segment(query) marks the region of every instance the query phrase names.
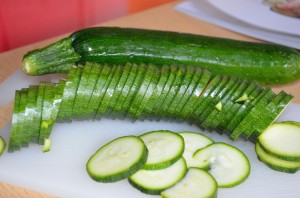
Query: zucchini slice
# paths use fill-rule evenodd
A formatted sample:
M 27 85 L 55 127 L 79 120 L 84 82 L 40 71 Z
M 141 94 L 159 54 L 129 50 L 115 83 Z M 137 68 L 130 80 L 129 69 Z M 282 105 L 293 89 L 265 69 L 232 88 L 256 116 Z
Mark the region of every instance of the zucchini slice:
M 88 107 L 86 110 L 86 114 L 91 116 L 92 119 L 95 119 L 99 105 L 102 100 L 110 82 L 116 68 L 117 67 L 113 66 L 104 65 L 101 67 L 103 67 L 101 72 L 99 76 L 88 105 Z
M 127 63 L 124 68 L 128 67 L 128 69 L 126 69 L 126 72 L 130 72 L 128 74 L 128 76 L 124 84 L 122 91 L 121 91 L 115 106 L 114 109 L 116 115 L 117 113 L 119 118 L 125 117 L 124 116 L 125 113 L 123 105 L 126 99 L 133 84 L 135 80 L 135 78 L 138 72 L 138 66 L 134 64 Z M 123 73 L 125 72 L 124 70 Z
M 121 96 L 123 93 L 123 89 L 128 79 L 128 77 L 132 68 L 132 65 L 130 64 L 126 64 L 123 69 L 121 76 L 114 91 L 114 95 L 113 95 L 108 107 L 108 116 L 113 117 L 111 118 L 116 118 L 122 107 L 121 106 L 123 103 L 125 98 L 123 95 L 123 97 Z M 121 97 L 122 100 L 120 102 L 119 99 Z
M 115 96 L 117 90 L 116 89 L 122 75 L 123 70 L 122 69 L 123 66 L 119 65 L 116 65 L 116 70 L 115 70 L 111 80 L 106 90 L 100 103 L 99 107 L 97 111 L 97 118 L 100 118 L 106 114 L 109 110 L 110 104 Z
M 34 123 L 32 123 L 37 130 L 34 133 L 32 138 L 32 142 L 38 143 L 39 141 L 40 132 L 42 117 L 43 105 L 45 89 L 47 82 L 42 81 L 39 85 L 38 94 L 36 104 L 36 122 Z
M 4 151 L 6 147 L 6 143 L 2 136 L 0 136 L 0 157 Z
M 17 136 L 16 138 L 18 131 L 18 120 L 19 106 L 20 102 L 21 92 L 20 90 L 16 90 L 15 93 L 14 103 L 12 119 L 11 127 L 10 132 L 9 144 L 8 149 L 9 152 L 16 150 L 17 150 L 17 145 L 16 147 L 17 141 Z
M 156 103 L 160 96 L 162 92 L 165 85 L 167 84 L 170 73 L 169 71 L 169 67 L 165 65 L 159 70 L 160 74 L 159 73 L 160 78 L 159 81 L 158 81 L 156 86 L 146 106 L 144 111 L 147 116 L 152 115 L 155 110 L 156 109 L 157 109 Z M 149 119 L 151 119 L 150 117 Z
M 267 128 L 259 137 L 258 139 L 263 149 L 269 154 L 281 159 L 291 161 L 295 161 L 300 162 L 300 123 L 289 121 L 284 121 L 286 122 L 282 122 L 274 123 Z
M 210 93 L 206 96 L 205 95 L 203 100 L 198 106 L 193 113 L 197 118 L 197 120 L 196 124 L 202 128 L 202 123 L 206 120 L 208 115 L 215 109 L 215 106 L 217 102 L 215 102 L 215 99 L 219 97 L 219 93 L 223 91 L 222 90 L 226 91 L 227 89 L 223 87 L 228 83 L 228 82 L 230 79 L 230 77 L 226 76 L 222 76 L 220 80 L 222 80 L 215 86 L 213 86 L 213 88 Z
M 72 121 L 73 109 L 74 104 L 77 91 L 80 81 L 83 70 L 83 67 L 81 66 L 77 66 L 79 67 L 73 66 L 68 76 L 65 88 L 63 93 L 61 105 L 58 113 L 58 117 L 57 117 L 60 122 L 70 122 Z
M 99 65 L 94 63 L 92 67 L 92 69 L 88 78 L 88 84 L 86 88 L 86 93 L 84 98 L 83 99 L 82 106 L 83 106 L 80 117 L 84 120 L 85 119 L 91 119 L 93 114 L 90 112 L 93 112 L 93 109 L 89 107 L 95 88 L 96 90 L 96 85 L 103 68 L 103 65 Z
M 152 131 L 141 135 L 140 137 L 145 143 L 149 151 L 149 153 L 147 161 L 144 167 L 144 169 L 150 170 L 154 170 L 166 168 L 174 163 L 179 159 L 180 159 L 184 151 L 184 139 L 177 133 L 165 130 L 161 130 L 157 131 Z
M 218 188 L 217 183 L 213 176 L 206 171 L 198 168 L 189 168 L 186 174 L 183 179 L 173 186 L 162 192 L 161 193 L 162 198 L 212 198 L 216 198 L 217 196 L 217 192 Z
M 56 85 L 54 98 L 52 106 L 52 109 L 48 126 L 46 137 L 47 139 L 50 136 L 52 129 L 57 119 L 58 114 L 62 100 L 62 97 L 66 83 L 66 79 L 62 78 L 63 79 L 60 79 L 57 85 Z
M 165 112 L 168 107 L 168 106 L 166 103 L 168 99 L 167 98 L 168 94 L 173 87 L 172 88 L 173 83 L 175 80 L 178 67 L 174 65 L 171 65 L 168 72 L 170 72 L 168 79 L 165 85 L 163 85 L 163 88 L 161 93 L 159 97 L 156 102 L 156 106 L 154 108 L 156 116 L 157 114 L 160 118 L 164 118 L 166 116 L 166 112 Z
M 122 106 L 123 106 L 122 108 L 125 113 L 124 117 L 130 116 L 128 113 L 131 107 L 132 109 L 132 104 L 135 98 L 137 93 L 139 90 L 141 85 L 142 85 L 144 78 L 146 70 L 145 67 L 146 69 L 145 65 L 141 65 L 141 66 L 134 64 L 131 66 L 139 68 L 138 69 L 138 70 L 133 83 Z
M 206 70 L 201 70 L 198 68 L 194 68 L 194 73 L 189 84 L 178 105 L 175 110 L 174 115 L 174 117 L 183 122 L 186 118 L 188 114 L 189 115 L 192 109 L 192 106 L 202 92 L 208 82 L 210 78 L 210 72 Z
M 147 194 L 158 195 L 164 190 L 174 185 L 183 178 L 186 173 L 187 169 L 186 164 L 184 158 L 180 158 L 177 162 L 170 166 L 166 168 L 157 170 L 148 170 L 142 169 L 137 172 L 131 176 L 129 178 L 129 183 L 134 187 L 142 192 Z
M 92 68 L 92 63 L 88 62 L 87 62 L 84 67 L 78 85 L 73 105 L 72 116 L 72 120 L 78 119 L 79 120 L 80 120 L 82 116 L 84 111 L 85 111 L 84 106 L 84 98 L 86 98 L 89 92 L 89 89 L 87 89 L 89 82 L 89 76 L 91 72 Z
M 23 144 L 27 146 L 35 134 L 38 134 L 39 132 L 39 128 L 36 123 L 38 121 L 36 118 L 36 104 L 38 92 L 39 87 L 37 86 L 39 85 L 30 85 L 28 91 L 28 97 L 25 112 L 24 129 L 25 127 L 28 131 L 29 132 L 23 140 Z
M 51 147 L 51 140 L 49 138 L 45 138 L 44 141 L 44 145 L 42 150 L 45 154 L 45 152 L 49 152 Z
M 146 91 L 138 109 L 137 108 L 137 112 L 135 114 L 135 118 L 142 119 L 144 119 L 145 115 L 143 112 L 144 112 L 149 100 L 150 100 L 151 96 L 152 96 L 153 92 L 157 86 L 157 84 L 159 80 L 160 77 L 159 72 L 160 72 L 157 68 L 153 67 L 153 71 L 154 73 L 152 77 L 151 81 Z
M 240 105 L 239 103 L 234 102 L 247 88 L 249 86 L 249 82 L 244 80 L 241 80 L 241 78 L 238 82 L 239 86 L 233 91 L 232 95 L 223 106 L 222 108 L 223 110 L 218 114 L 216 119 L 214 121 L 212 128 L 216 130 L 220 133 L 223 133 L 228 124 L 234 117 L 236 113 L 239 109 Z
M 265 131 L 267 127 L 271 125 L 284 110 L 291 101 L 293 97 L 293 96 L 290 95 L 282 91 L 274 98 L 275 99 L 266 106 L 264 111 L 260 111 L 260 113 L 257 117 L 256 115 L 256 119 L 257 120 L 253 119 L 252 123 L 252 128 L 251 133 L 245 136 L 245 139 L 254 142 L 256 142 L 258 137 Z
M 182 85 L 186 86 L 183 81 L 186 73 L 187 73 L 186 67 L 178 66 L 177 65 L 176 69 L 175 73 L 174 71 L 175 77 L 169 90 L 167 94 L 165 99 L 161 105 L 161 111 L 164 115 L 164 117 L 172 117 L 172 114 L 169 113 L 169 111 L 171 104 L 174 100 L 177 93 L 181 86 Z M 180 97 L 181 99 L 181 96 Z
M 250 163 L 248 159 L 244 153 L 237 148 L 225 143 L 217 142 L 219 143 L 214 143 L 207 146 L 195 152 L 193 156 L 195 164 L 196 162 L 198 168 L 199 168 L 210 169 L 208 170 L 216 180 L 218 184 L 218 187 L 223 188 L 229 188 L 237 185 L 241 183 L 249 176 L 250 172 Z
M 229 135 L 232 135 L 232 133 L 244 118 L 247 114 L 255 105 L 260 98 L 263 97 L 265 92 L 261 93 L 262 92 L 260 86 L 255 82 L 250 82 L 244 92 L 239 96 L 246 95 L 244 94 L 254 96 L 255 100 L 248 100 L 242 103 L 236 102 L 235 102 L 237 98 L 236 97 L 234 101 L 238 108 L 235 112 L 230 112 L 234 115 L 230 121 L 229 119 L 229 121 L 223 132 Z M 236 139 L 238 136 L 237 134 L 237 136 Z
M 229 98 L 235 90 L 237 87 L 238 78 L 232 77 L 221 91 L 218 96 L 214 98 L 214 104 L 215 104 L 214 108 L 210 114 L 209 114 L 201 125 L 202 128 L 206 130 L 211 130 L 215 129 L 215 126 L 216 124 L 213 126 L 215 120 L 215 123 L 221 120 L 216 120 L 217 115 L 223 110 L 224 112 L 223 106 L 229 99 Z
M 142 168 L 146 162 L 148 154 L 147 148 L 143 141 L 139 137 L 133 136 L 125 136 L 113 140 L 103 146 L 92 155 L 88 161 L 86 165 L 87 171 L 91 178 L 99 182 L 107 183 L 114 182 L 127 178 Z
M 265 164 L 272 169 L 278 171 L 288 173 L 293 173 L 297 172 L 300 168 L 300 162 L 284 160 L 277 157 L 266 152 L 262 147 L 259 141 L 257 141 L 255 145 L 255 150 L 259 160 Z
M 21 91 L 21 95 L 20 100 L 18 117 L 17 126 L 18 132 L 16 137 L 17 142 L 16 146 L 18 147 L 16 148 L 21 148 L 24 143 L 24 140 L 28 138 L 26 137 L 29 136 L 29 130 L 28 132 L 26 128 L 24 128 L 25 122 L 25 113 L 28 96 L 28 88 L 22 88 Z
M 181 106 L 182 108 L 181 101 L 185 99 L 183 99 L 185 94 L 189 87 L 191 82 L 192 82 L 193 76 L 196 72 L 194 67 L 187 67 L 186 69 L 185 76 L 184 76 L 180 85 L 178 85 L 178 90 L 171 103 L 169 106 L 168 111 L 168 115 L 169 115 L 176 118 L 176 112 Z
M 214 143 L 214 141 L 208 137 L 202 134 L 194 132 L 180 132 L 179 134 L 183 137 L 185 145 L 183 156 L 185 158 L 187 165 L 188 168 L 193 167 L 194 167 L 193 155 L 196 151 L 209 145 L 210 144 Z
M 151 83 L 151 81 L 155 73 L 155 71 L 153 67 L 150 66 L 152 65 L 141 65 L 141 67 L 145 67 L 145 73 L 142 81 L 131 103 L 128 113 L 128 117 L 135 119 L 138 119 L 137 114 L 136 112 L 139 111 L 139 115 L 143 109 L 141 111 L 140 110 L 141 107 L 144 108 L 144 104 L 145 106 L 143 99 L 147 91 L 147 90 Z
M 224 76 L 220 76 L 218 75 L 209 81 L 209 82 L 205 87 L 205 88 L 200 95 L 192 107 L 193 110 L 192 111 L 190 116 L 195 117 L 194 122 L 198 123 L 202 122 L 205 118 L 200 116 L 206 108 L 206 107 L 210 105 L 212 101 L 212 99 L 216 94 L 217 93 L 213 91 L 217 88 L 218 88 L 218 90 L 220 85 L 224 85 L 224 81 L 227 80 L 222 77 Z M 223 81 L 222 81 L 223 79 L 225 80 Z
M 42 110 L 41 121 L 39 139 L 39 144 L 44 144 L 45 137 L 46 138 L 48 138 L 50 134 L 50 130 L 49 126 L 54 124 L 55 120 L 51 120 L 51 116 L 53 109 L 53 104 L 55 95 L 56 85 L 55 83 L 46 83 L 45 86 L 45 88 L 43 100 L 43 106 Z

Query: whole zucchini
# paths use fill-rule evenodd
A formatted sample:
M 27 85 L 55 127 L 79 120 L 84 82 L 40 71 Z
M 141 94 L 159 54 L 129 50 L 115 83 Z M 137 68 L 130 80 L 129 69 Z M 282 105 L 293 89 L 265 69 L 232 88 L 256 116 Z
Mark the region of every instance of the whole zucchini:
M 131 62 L 139 64 L 144 63 L 151 63 L 160 66 L 165 64 L 190 65 L 208 68 L 214 75 L 218 74 L 235 76 L 246 79 L 254 79 L 263 84 L 281 84 L 291 82 L 300 77 L 300 54 L 296 49 L 274 44 L 249 42 L 184 33 L 164 31 L 114 27 L 96 27 L 81 30 L 73 33 L 68 37 L 61 40 L 47 47 L 29 52 L 24 56 L 22 70 L 29 75 L 40 75 L 50 73 L 67 73 L 74 63 L 90 61 L 91 62 L 114 64 L 124 64 Z

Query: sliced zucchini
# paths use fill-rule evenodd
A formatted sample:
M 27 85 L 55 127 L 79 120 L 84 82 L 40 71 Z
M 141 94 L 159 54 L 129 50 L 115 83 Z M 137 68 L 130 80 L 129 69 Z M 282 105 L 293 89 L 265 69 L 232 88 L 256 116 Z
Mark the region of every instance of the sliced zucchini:
M 153 92 L 146 106 L 144 111 L 147 116 L 149 115 L 153 116 L 154 113 L 152 113 L 156 111 L 155 110 L 154 108 L 158 108 L 154 105 L 156 105 L 156 102 L 160 96 L 163 90 L 163 89 L 167 82 L 170 74 L 168 65 L 167 67 L 165 64 L 160 70 L 160 78 L 158 82 L 157 81 L 157 85 L 153 91 Z
M 223 76 L 221 79 L 220 83 L 210 92 L 208 96 L 205 97 L 202 103 L 203 104 L 198 105 L 198 106 L 194 112 L 194 113 L 197 117 L 197 122 L 196 122 L 200 128 L 205 129 L 202 124 L 208 117 L 211 112 L 215 110 L 215 105 L 217 104 L 216 100 L 218 97 L 218 101 L 224 94 L 223 90 L 224 91 L 226 92 L 227 90 L 225 87 L 230 79 L 230 77 L 228 76 Z M 220 92 L 222 94 L 219 96 Z M 204 126 L 206 127 L 205 123 Z
M 109 108 L 109 105 L 111 101 L 112 101 L 114 96 L 116 92 L 115 89 L 117 86 L 122 75 L 123 70 L 122 69 L 123 66 L 119 65 L 114 67 L 116 67 L 116 69 L 113 75 L 109 85 L 108 86 L 104 95 L 101 101 L 100 100 L 100 105 L 97 111 L 97 118 L 100 118 L 105 115 Z
M 249 82 L 244 80 L 239 80 L 238 82 L 238 86 L 236 89 L 232 89 L 232 94 L 228 100 L 222 105 L 222 111 L 220 111 L 220 112 L 213 121 L 211 128 L 216 130 L 220 133 L 222 133 L 224 132 L 226 127 L 228 124 L 234 117 L 237 111 L 239 110 L 240 104 L 234 102 L 236 98 L 240 96 L 247 88 L 249 86 Z
M 160 69 L 151 64 L 136 65 L 128 63 L 125 67 L 121 65 L 98 65 L 94 63 L 87 63 L 86 68 L 80 65 L 72 67 L 67 79 L 55 84 L 56 89 L 45 89 L 49 83 L 43 82 L 37 87 L 31 86 L 29 90 L 24 90 L 17 101 L 18 105 L 14 111 L 16 124 L 12 125 L 11 148 L 17 149 L 27 144 L 29 140 L 42 142 L 49 137 L 54 121 L 70 122 L 75 118 L 94 119 L 109 114 L 114 118 L 123 114 L 125 119 L 127 115 L 136 119 L 145 116 L 157 118 L 175 118 L 180 121 L 185 121 L 198 124 L 202 128 L 210 130 L 217 130 L 228 133 L 231 139 L 237 139 L 242 133 L 246 139 L 255 141 L 257 136 L 276 118 L 287 105 L 291 98 L 288 94 L 283 93 L 277 98 L 270 88 L 263 89 L 257 82 L 250 82 L 226 76 L 212 76 L 208 70 L 193 67 L 171 66 L 164 66 Z M 35 122 L 30 124 L 30 120 L 36 120 Z M 169 165 L 177 160 L 173 159 Z M 264 118 L 261 116 L 263 111 Z M 52 92 L 48 98 L 49 92 Z M 30 111 L 34 109 L 34 113 Z
M 208 83 L 203 91 L 198 98 L 194 104 L 192 108 L 193 110 L 191 116 L 195 119 L 193 119 L 197 124 L 202 122 L 205 118 L 206 117 L 199 116 L 205 111 L 206 107 L 209 111 L 210 109 L 210 107 L 209 107 L 212 103 L 212 98 L 216 95 L 217 91 L 213 91 L 217 88 L 217 90 L 219 90 L 221 85 L 222 87 L 227 79 L 226 79 L 222 78 L 224 77 L 219 75 L 217 76 L 216 76 Z
M 39 144 L 44 144 L 45 137 L 47 139 L 50 133 L 49 129 L 50 130 L 49 126 L 54 124 L 55 120 L 51 120 L 51 116 L 53 109 L 54 98 L 55 96 L 56 84 L 54 83 L 46 83 L 45 88 L 43 100 L 42 113 L 41 117 L 41 121 L 39 139 Z
M 35 127 L 38 125 L 34 124 L 37 122 L 36 117 L 36 106 L 38 91 L 39 88 L 38 85 L 30 85 L 28 91 L 28 97 L 26 105 L 25 114 L 26 115 L 24 121 L 24 128 L 27 129 L 28 133 L 26 136 L 26 138 L 23 138 L 23 143 L 24 145 L 28 145 L 32 138 L 35 134 L 39 133 L 39 128 Z
M 17 143 L 16 140 L 18 139 L 16 139 L 18 131 L 18 118 L 19 106 L 20 102 L 21 92 L 20 90 L 16 90 L 15 93 L 14 103 L 12 119 L 9 142 L 8 151 L 11 152 L 17 149 L 16 144 Z
M 153 67 L 153 73 L 154 73 L 152 77 L 151 81 L 144 95 L 139 107 L 136 112 L 135 114 L 135 118 L 141 119 L 145 119 L 140 117 L 143 113 L 153 93 L 153 92 L 157 86 L 157 84 L 159 80 L 160 75 L 159 74 L 160 71 L 157 68 Z
M 210 114 L 206 116 L 205 120 L 201 124 L 201 128 L 207 130 L 214 130 L 213 125 L 215 118 L 222 110 L 223 108 L 223 104 L 227 104 L 226 103 L 229 99 L 229 98 L 232 94 L 233 91 L 231 90 L 235 90 L 237 86 L 236 85 L 238 81 L 238 79 L 234 77 L 231 77 L 228 82 L 224 87 L 219 93 L 218 96 L 214 97 L 213 102 L 215 105 L 214 107 L 211 106 L 213 109 Z
M 210 72 L 207 70 L 200 70 L 199 68 L 195 68 L 193 77 L 192 77 L 191 81 L 180 102 L 176 108 L 174 114 L 178 120 L 182 121 L 186 121 L 185 120 L 192 110 L 193 110 L 192 107 L 194 103 L 198 98 L 202 92 L 209 81 L 210 77 Z
M 161 106 L 161 110 L 165 115 L 165 117 L 172 117 L 172 114 L 170 114 L 169 110 L 173 101 L 174 101 L 176 95 L 182 85 L 184 85 L 184 80 L 183 82 L 186 72 L 187 74 L 186 67 L 178 66 L 177 66 L 175 74 L 175 78 L 168 92 L 164 101 Z M 179 96 L 180 99 L 183 96 Z
M 160 130 L 158 131 L 154 131 L 148 132 L 140 136 L 140 137 L 145 143 L 148 149 L 149 153 L 146 164 L 145 163 L 144 169 L 150 170 L 154 170 L 166 168 L 174 163 L 179 159 L 180 159 L 184 151 L 184 139 L 177 133 L 165 130 Z
M 143 141 L 139 137 L 133 136 L 125 136 L 113 140 L 103 146 L 92 155 L 88 161 L 86 165 L 87 171 L 91 178 L 99 182 L 107 183 L 114 182 L 127 178 L 142 168 L 146 162 L 148 154 L 147 148 Z
M 118 117 L 123 118 L 121 117 L 125 114 L 123 106 L 124 102 L 125 102 L 128 95 L 137 75 L 138 71 L 138 66 L 134 64 L 127 63 L 128 67 L 130 67 L 130 71 L 128 71 L 129 73 L 126 81 L 118 99 L 114 108 L 115 113 L 118 114 Z
M 161 193 L 162 198 L 216 198 L 217 196 L 217 192 L 218 188 L 217 183 L 213 176 L 206 171 L 198 168 L 189 168 L 184 178 L 175 185 L 162 192 Z
M 41 151 L 45 152 L 49 152 L 51 147 L 51 140 L 49 138 L 45 138 L 44 143 L 43 150 Z
M 122 103 L 124 102 L 124 98 L 125 98 L 123 95 L 123 101 L 119 101 L 120 96 L 122 95 L 123 89 L 128 79 L 132 66 L 131 64 L 126 64 L 122 70 L 124 70 L 123 71 L 116 87 L 114 91 L 114 96 L 113 94 L 112 99 L 109 104 L 108 109 L 109 110 L 108 115 L 114 118 L 116 117 L 118 112 L 120 111 Z
M 197 167 L 199 168 L 210 169 L 208 170 L 216 180 L 218 184 L 218 187 L 223 188 L 227 188 L 235 186 L 241 183 L 249 176 L 250 170 L 250 163 L 248 159 L 244 153 L 237 148 L 225 143 L 217 142 L 219 143 L 214 143 L 207 146 L 195 152 L 193 156 L 195 163 L 197 163 Z
M 181 101 L 184 100 L 184 95 L 188 89 L 191 82 L 192 82 L 193 76 L 196 72 L 194 67 L 187 67 L 186 70 L 184 78 L 182 79 L 182 83 L 180 84 L 177 92 L 168 109 L 168 115 L 170 115 L 176 118 L 178 116 L 174 115 L 177 114 L 177 109 L 180 108 Z
M 92 66 L 90 73 L 88 77 L 88 80 L 86 84 L 87 84 L 84 91 L 83 98 L 81 99 L 82 103 L 80 107 L 81 108 L 80 113 L 81 114 L 77 117 L 79 120 L 83 120 L 90 119 L 92 115 L 92 113 L 90 113 L 90 110 L 86 110 L 90 107 L 88 106 L 97 82 L 99 77 L 99 75 L 103 67 L 102 65 L 98 65 L 93 63 Z M 89 64 L 91 64 L 90 62 Z
M 44 97 L 45 89 L 47 82 L 42 81 L 39 85 L 39 87 L 37 99 L 36 106 L 36 122 L 32 124 L 36 126 L 34 126 L 37 130 L 35 131 L 31 140 L 32 142 L 37 143 L 39 142 L 40 131 L 41 125 L 42 116 L 43 106 Z
M 105 79 L 105 84 L 100 88 L 101 90 L 100 94 L 101 92 L 100 99 L 99 97 L 97 101 L 96 99 L 97 107 L 96 113 L 95 115 L 95 119 L 101 119 L 104 114 L 105 114 L 109 103 L 111 98 L 114 93 L 115 86 L 116 86 L 119 80 L 119 77 L 121 77 L 121 67 L 120 67 L 117 65 L 113 65 L 111 70 L 109 74 L 109 76 L 102 76 L 107 79 Z
M 128 113 L 128 117 L 130 117 L 134 119 L 137 119 L 136 114 L 137 111 L 140 111 L 139 109 L 140 109 L 143 102 L 144 102 L 143 99 L 145 95 L 153 77 L 155 73 L 154 68 L 150 65 L 142 65 L 140 66 L 145 67 L 146 73 L 145 71 L 144 77 L 139 88 L 136 93 L 134 98 L 131 103 Z M 139 112 L 140 115 L 141 112 Z
M 60 122 L 70 122 L 72 121 L 73 109 L 76 95 L 78 87 L 80 82 L 81 76 L 83 72 L 83 67 L 81 66 L 75 67 L 74 65 L 71 70 L 68 76 L 66 84 L 62 98 L 61 106 L 60 107 L 57 118 Z
M 50 135 L 53 127 L 57 119 L 58 114 L 62 100 L 62 96 L 64 91 L 64 88 L 66 84 L 66 79 L 62 79 L 64 78 L 60 79 L 58 84 L 56 85 L 54 98 L 52 106 L 52 109 L 49 122 L 48 123 L 48 127 L 46 135 L 46 137 L 47 139 Z
M 92 63 L 87 62 L 84 67 L 82 74 L 79 81 L 77 90 L 75 96 L 72 113 L 72 118 L 73 120 L 76 119 L 80 120 L 81 117 L 83 112 L 85 111 L 84 106 L 84 98 L 88 97 L 87 96 L 87 92 L 89 92 L 89 90 L 87 89 L 89 81 L 89 76 L 92 69 Z
M 258 139 L 263 149 L 269 154 L 281 159 L 291 161 L 295 161 L 300 162 L 300 123 L 289 121 L 284 121 L 286 122 L 282 122 L 274 123 L 267 128 L 259 137 Z
M 101 72 L 98 78 L 98 80 L 93 91 L 91 98 L 88 105 L 87 111 L 86 115 L 91 115 L 91 116 L 93 120 L 96 116 L 96 115 L 99 105 L 103 98 L 109 84 L 111 80 L 113 75 L 116 68 L 115 66 L 103 65 L 102 71 Z
M 234 139 L 238 137 L 239 135 L 243 135 L 247 140 L 250 137 L 253 132 L 252 127 L 253 129 L 253 124 L 254 126 L 258 125 L 259 121 L 262 121 L 262 123 L 266 123 L 267 126 L 271 124 L 273 120 L 269 121 L 268 119 L 260 118 L 262 119 L 257 119 L 257 115 L 258 116 L 264 112 L 268 106 L 268 104 L 272 103 L 273 100 L 276 99 L 276 95 L 269 89 L 265 89 L 264 91 L 266 91 L 265 95 L 261 98 L 247 114 L 240 123 L 230 136 L 230 138 Z M 273 114 L 277 115 L 277 113 L 274 109 L 274 112 L 270 111 L 269 114 Z M 252 122 L 255 120 L 257 122 Z M 234 135 L 235 133 L 235 137 L 233 137 Z M 255 99 L 252 100 L 255 101 Z
M 222 102 L 218 102 L 215 106 L 216 110 L 220 112 L 222 110 L 222 106 L 223 106 Z
M 242 103 L 248 100 L 250 100 L 255 99 L 253 97 L 249 97 L 247 93 L 244 93 L 242 96 L 235 100 L 235 102 L 240 103 Z
M 194 167 L 194 162 L 192 157 L 193 155 L 197 150 L 207 146 L 208 145 L 214 143 L 214 141 L 208 137 L 202 134 L 194 132 L 180 132 L 179 134 L 183 137 L 185 145 L 183 156 L 185 158 L 187 165 L 188 169 L 190 167 Z
M 262 147 L 259 141 L 257 141 L 255 145 L 255 150 L 259 160 L 265 164 L 272 169 L 277 171 L 289 173 L 293 173 L 297 172 L 300 168 L 300 162 L 290 161 L 278 158 L 266 152 Z
M 167 81 L 165 85 L 163 85 L 163 88 L 161 93 L 159 97 L 156 102 L 154 109 L 155 111 L 155 115 L 157 115 L 161 118 L 165 118 L 166 114 L 165 109 L 166 110 L 168 106 L 166 103 L 168 99 L 167 97 L 169 92 L 172 88 L 173 83 L 176 77 L 176 75 L 178 67 L 174 65 L 171 65 L 168 72 L 169 72 L 169 76 Z M 164 107 L 165 110 L 163 110 Z
M 265 92 L 264 91 L 261 95 L 260 86 L 255 82 L 250 82 L 242 95 L 246 94 L 249 95 L 254 95 L 255 100 L 248 100 L 242 103 L 238 102 L 235 102 L 238 108 L 236 111 L 231 111 L 231 113 L 235 116 L 231 118 L 227 124 L 227 125 L 223 131 L 223 133 L 225 133 L 229 135 L 232 135 L 232 133 L 251 109 L 252 109 L 256 102 L 259 101 L 260 98 L 263 97 Z M 236 100 L 237 99 L 233 100 L 236 101 Z M 238 137 L 237 135 L 236 139 Z
M 24 140 L 27 139 L 28 134 L 29 136 L 29 131 L 26 130 L 26 128 L 24 128 L 25 122 L 25 117 L 26 119 L 25 113 L 28 96 L 28 88 L 22 88 L 21 91 L 21 96 L 20 100 L 18 117 L 17 126 L 18 132 L 16 138 L 17 142 L 16 140 L 17 145 L 16 143 L 17 148 L 21 148 L 24 144 Z
M 58 113 L 57 120 L 59 122 L 63 122 L 67 121 L 65 120 L 67 116 L 68 112 L 72 108 L 71 105 L 72 105 L 71 101 L 74 97 L 74 91 L 75 93 L 74 86 L 74 79 L 76 75 L 77 68 L 78 68 L 77 66 L 73 66 L 69 71 L 66 83 L 62 97 L 61 107 L 60 108 Z M 45 86 L 40 83 L 39 88 L 39 92 L 44 91 L 44 87 Z M 69 122 L 71 121 L 69 120 L 68 120 Z M 41 89 L 42 87 L 43 89 Z M 39 99 L 40 101 L 40 98 Z
M 254 123 L 253 126 L 254 129 L 250 130 L 252 135 L 248 134 L 244 139 L 249 140 L 255 143 L 256 142 L 258 137 L 269 127 L 278 117 L 281 114 L 291 101 L 293 97 L 283 91 L 281 91 L 274 99 L 273 101 L 268 104 L 265 108 L 265 111 L 260 111 L 259 115 L 252 121 Z
M 124 114 L 124 117 L 126 117 L 130 108 L 131 108 L 131 104 L 132 104 L 135 97 L 143 81 L 145 75 L 146 69 L 145 70 L 145 65 L 140 66 L 138 65 L 133 64 L 133 67 L 137 67 L 138 69 L 138 70 L 133 83 L 130 89 L 124 102 L 122 107 L 122 111 L 125 112 L 126 116 Z
M 177 161 L 177 162 L 170 166 L 166 168 L 158 170 L 148 170 L 142 169 L 137 172 L 131 176 L 129 178 L 129 183 L 134 187 L 144 193 L 148 194 L 159 195 L 161 192 L 174 185 L 183 178 L 186 173 L 187 169 L 185 161 L 183 157 Z
M 2 136 L 0 136 L 0 157 L 4 151 L 6 147 L 6 143 Z

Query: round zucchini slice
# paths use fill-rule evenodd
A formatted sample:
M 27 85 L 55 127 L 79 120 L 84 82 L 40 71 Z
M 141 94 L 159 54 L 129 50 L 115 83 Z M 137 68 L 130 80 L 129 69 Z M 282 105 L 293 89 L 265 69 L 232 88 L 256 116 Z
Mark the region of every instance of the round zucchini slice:
M 99 182 L 107 183 L 114 182 L 127 178 L 131 175 L 136 172 L 143 167 L 147 159 L 148 153 L 147 147 L 144 143 L 139 137 L 133 136 L 124 136 L 111 141 L 99 149 L 96 153 L 91 156 L 86 165 L 87 171 L 91 178 Z

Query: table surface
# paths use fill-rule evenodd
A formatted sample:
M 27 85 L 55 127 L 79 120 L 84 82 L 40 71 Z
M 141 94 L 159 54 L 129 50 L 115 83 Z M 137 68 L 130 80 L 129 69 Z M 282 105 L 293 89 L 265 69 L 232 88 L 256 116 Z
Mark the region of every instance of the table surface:
M 174 10 L 174 5 L 182 1 L 178 1 L 178 2 L 167 4 L 138 13 L 96 25 L 99 26 L 112 26 L 131 27 L 152 29 L 176 31 L 198 34 L 236 39 L 250 41 L 258 41 L 258 40 L 233 32 L 194 18 Z M 65 36 L 66 35 L 61 35 L 61 36 L 53 38 L 36 43 L 0 54 L 0 83 L 2 82 L 16 71 L 20 67 L 23 55 L 30 50 L 45 46 Z M 41 192 L 37 192 L 1 182 L 0 185 L 0 197 L 16 197 L 21 198 L 25 197 L 38 198 L 47 198 L 54 197 L 51 195 L 46 195 Z M 272 89 L 276 92 L 283 90 L 295 96 L 293 103 L 300 103 L 300 92 L 296 91 L 300 88 L 300 80 L 291 84 L 272 87 Z M 12 109 L 12 102 L 0 107 L 0 128 L 1 128 L 11 121 Z

